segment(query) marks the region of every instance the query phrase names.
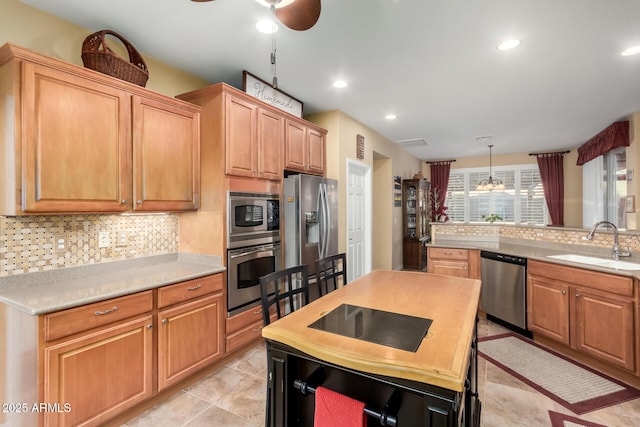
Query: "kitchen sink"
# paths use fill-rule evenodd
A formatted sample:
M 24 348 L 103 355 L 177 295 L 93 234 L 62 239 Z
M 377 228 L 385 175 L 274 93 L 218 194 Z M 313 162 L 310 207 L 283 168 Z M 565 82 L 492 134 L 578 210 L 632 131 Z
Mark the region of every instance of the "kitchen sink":
M 573 254 L 564 254 L 560 255 L 551 255 L 546 257 L 571 262 L 587 264 L 603 267 L 624 270 L 640 270 L 640 263 L 637 263 L 603 258 L 588 256 Z

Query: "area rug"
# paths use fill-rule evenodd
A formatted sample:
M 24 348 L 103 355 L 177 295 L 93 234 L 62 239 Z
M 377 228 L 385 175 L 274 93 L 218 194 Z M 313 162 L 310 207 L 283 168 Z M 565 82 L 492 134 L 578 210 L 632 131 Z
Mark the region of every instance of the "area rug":
M 517 334 L 509 333 L 494 336 L 479 338 L 478 354 L 489 361 L 576 414 L 582 414 L 626 401 L 640 396 L 640 391 L 617 380 L 559 354 Z
M 552 427 L 608 427 L 604 425 L 599 424 L 584 420 L 564 414 L 553 411 L 549 411 L 549 414 Z

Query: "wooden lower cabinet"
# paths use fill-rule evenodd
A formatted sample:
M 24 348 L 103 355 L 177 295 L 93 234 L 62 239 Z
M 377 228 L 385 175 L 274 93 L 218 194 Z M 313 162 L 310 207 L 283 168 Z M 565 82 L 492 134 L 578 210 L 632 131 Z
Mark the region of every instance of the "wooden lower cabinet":
M 427 270 L 429 273 L 442 274 L 456 277 L 478 279 L 480 278 L 480 268 L 479 251 L 475 250 L 451 248 L 428 247 L 427 258 Z
M 553 283 L 547 280 L 531 275 L 528 280 L 528 288 L 527 292 L 528 304 L 528 323 L 529 329 L 549 337 L 564 344 L 569 345 L 569 287 L 567 283 Z
M 100 425 L 101 422 L 144 400 L 152 395 L 152 316 L 149 315 L 95 329 L 44 348 L 44 402 L 58 406 L 59 410 L 44 413 L 44 425 L 48 427 Z
M 263 338 L 261 333 L 264 322 L 261 305 L 247 309 L 243 312 L 226 319 L 226 354 L 232 353 L 250 342 Z M 275 321 L 277 317 L 274 307 L 270 314 L 271 321 Z
M 629 371 L 636 371 L 636 340 L 635 309 L 637 298 L 631 278 L 530 260 L 528 264 L 527 302 L 528 306 L 528 328 L 533 332 L 555 340 L 583 353 Z
M 44 412 L 40 423 L 46 427 L 98 426 L 128 409 L 213 363 L 224 355 L 223 338 L 224 330 L 223 273 L 204 277 L 54 313 L 43 315 L 41 332 L 43 371 L 43 402 L 54 406 L 58 410 Z
M 187 377 L 196 371 L 211 363 L 222 354 L 222 344 L 220 322 L 223 310 L 221 293 L 179 305 L 162 311 L 158 313 L 158 390 L 161 390 Z

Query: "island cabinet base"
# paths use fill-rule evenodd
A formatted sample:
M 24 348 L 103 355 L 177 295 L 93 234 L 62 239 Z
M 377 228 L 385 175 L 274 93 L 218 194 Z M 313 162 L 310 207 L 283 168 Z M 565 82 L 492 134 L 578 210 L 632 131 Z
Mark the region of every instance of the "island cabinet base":
M 322 361 L 280 343 L 269 341 L 269 366 L 270 378 L 267 403 L 267 426 L 273 427 L 294 426 L 314 426 L 315 387 L 322 386 L 365 403 L 368 414 L 367 425 L 373 425 L 439 427 L 480 426 L 480 404 L 477 392 L 477 358 L 474 344 L 471 355 L 465 391 L 458 392 L 427 384 L 396 378 L 380 376 L 349 369 Z

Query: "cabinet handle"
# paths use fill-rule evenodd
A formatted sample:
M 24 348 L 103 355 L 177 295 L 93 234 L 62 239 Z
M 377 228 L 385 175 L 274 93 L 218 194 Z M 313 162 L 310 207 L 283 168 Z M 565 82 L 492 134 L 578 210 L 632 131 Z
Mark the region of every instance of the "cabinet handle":
M 466 265 L 462 268 L 465 270 L 469 269 L 468 268 Z
M 163 319 L 162 322 L 162 324 L 167 324 L 168 323 L 168 319 Z
M 577 292 L 575 295 L 575 298 L 579 298 L 580 296 Z
M 565 295 L 566 293 L 565 289 L 564 291 L 563 289 L 561 292 L 562 295 Z
M 200 284 L 197 285 L 192 287 L 190 287 L 186 290 L 190 291 L 194 291 L 199 289 L 203 286 Z
M 152 329 L 153 328 L 153 324 L 149 324 L 147 327 L 148 329 Z
M 262 314 L 262 309 L 258 309 L 252 312 L 254 313 L 251 314 L 258 315 Z
M 260 326 L 261 327 L 257 327 L 253 329 L 253 332 L 257 332 L 261 331 L 262 327 Z
M 106 311 L 97 311 L 95 312 L 95 316 L 107 315 L 118 310 L 117 306 L 114 306 L 113 308 L 105 310 Z
M 127 199 L 123 199 L 120 201 L 120 205 L 121 204 L 123 205 L 127 203 Z
M 142 200 L 137 200 L 137 204 L 140 205 L 142 204 Z

